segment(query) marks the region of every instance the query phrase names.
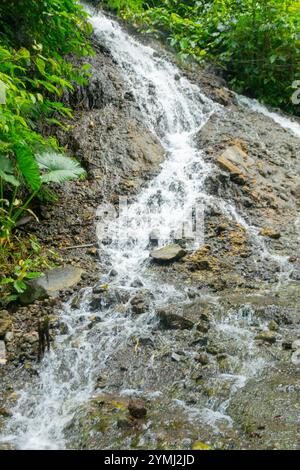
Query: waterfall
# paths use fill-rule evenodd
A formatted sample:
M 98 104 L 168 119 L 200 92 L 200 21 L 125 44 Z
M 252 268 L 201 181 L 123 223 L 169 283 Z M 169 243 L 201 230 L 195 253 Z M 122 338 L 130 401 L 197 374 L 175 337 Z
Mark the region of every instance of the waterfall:
M 149 256 L 149 236 L 153 230 L 159 230 L 160 245 L 172 240 L 172 231 L 178 230 L 196 205 L 216 204 L 233 219 L 241 221 L 254 236 L 256 232 L 243 221 L 234 208 L 205 193 L 204 183 L 212 168 L 194 142 L 194 136 L 207 122 L 214 113 L 222 113 L 222 107 L 205 97 L 198 86 L 191 83 L 181 75 L 179 70 L 167 60 L 159 56 L 155 50 L 142 44 L 125 32 L 118 23 L 98 12 L 92 16 L 91 21 L 97 38 L 108 47 L 117 64 L 143 115 L 145 124 L 160 140 L 166 152 L 166 158 L 159 173 L 141 192 L 120 217 L 109 224 L 106 244 L 99 239 L 100 254 L 107 262 L 107 273 L 100 282 L 109 284 L 110 291 L 117 292 L 126 308 L 136 292 L 133 282 L 137 277 L 142 281 L 143 287 L 151 293 L 149 311 L 136 317 L 127 312 L 122 314 L 109 303 L 92 314 L 100 320 L 91 327 L 91 313 L 89 305 L 91 288 L 85 290 L 79 311 L 72 309 L 70 300 L 61 313 L 61 321 L 67 326 L 66 333 L 58 336 L 50 352 L 40 364 L 39 377 L 21 390 L 11 418 L 0 440 L 11 443 L 16 449 L 61 449 L 66 447 L 65 430 L 77 410 L 94 395 L 97 377 L 111 370 L 113 359 L 133 337 L 151 336 L 156 320 L 156 308 L 172 303 L 188 302 L 187 287 L 164 284 L 146 269 Z M 220 322 L 216 327 L 236 345 L 239 352 L 247 347 L 247 355 L 243 355 L 244 364 L 234 373 L 221 376 L 220 380 L 231 383 L 233 392 L 237 388 L 243 386 L 247 378 L 265 366 L 255 346 L 254 333 L 249 329 L 243 311 Z M 226 405 L 222 402 L 217 405 L 208 402 L 202 407 L 188 407 L 182 396 L 173 403 L 192 419 L 201 419 L 216 430 L 219 420 L 225 420 L 227 426 L 233 425 L 226 413 Z M 140 374 L 128 365 L 127 383 L 120 386 L 118 391 L 119 395 L 162 394 L 164 390 L 147 387 L 147 382 L 139 384 Z M 172 335 L 157 334 L 158 341 L 171 351 L 174 346 Z M 154 359 L 144 366 L 144 373 L 155 374 L 159 365 Z M 108 275 L 113 270 L 116 274 L 113 278 Z M 194 354 L 187 346 L 187 355 Z M 260 244 L 257 249 L 265 250 Z

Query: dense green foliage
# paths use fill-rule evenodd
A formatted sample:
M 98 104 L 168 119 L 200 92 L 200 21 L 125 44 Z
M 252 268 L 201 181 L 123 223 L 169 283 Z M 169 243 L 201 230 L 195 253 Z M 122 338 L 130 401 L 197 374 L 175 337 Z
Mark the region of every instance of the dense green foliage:
M 176 48 L 183 59 L 193 58 L 198 61 L 208 59 L 215 62 L 223 68 L 233 87 L 238 91 L 260 99 L 271 105 L 278 106 L 300 116 L 300 106 L 292 103 L 293 83 L 300 79 L 300 0 L 185 0 L 143 1 L 108 0 L 104 2 L 107 6 L 116 10 L 126 18 L 133 19 L 145 31 L 151 33 L 156 32 L 166 38 L 171 45 Z
M 75 67 L 70 60 L 72 56 L 83 57 L 93 54 L 89 39 L 92 29 L 87 20 L 87 16 L 82 7 L 74 0 L 1 0 L 0 7 L 0 304 L 5 305 L 14 300 L 26 289 L 26 280 L 32 279 L 40 275 L 40 270 L 52 267 L 57 258 L 55 253 L 40 246 L 34 238 L 19 231 L 17 227 L 24 210 L 37 218 L 31 209 L 31 202 L 35 196 L 41 197 L 50 193 L 43 188 L 50 183 L 62 183 L 66 180 L 81 177 L 85 172 L 74 159 L 64 156 L 55 138 L 45 138 L 41 133 L 47 124 L 64 126 L 66 119 L 72 117 L 72 111 L 63 104 L 63 95 L 66 90 L 72 91 L 75 85 L 84 85 L 88 78 L 88 66 Z
M 30 201 L 39 191 L 43 184 L 53 181 L 61 182 L 79 176 L 82 172 L 73 160 L 58 156 L 60 150 L 55 139 L 51 138 L 45 139 L 39 132 L 46 123 L 61 125 L 60 117 L 71 117 L 72 111 L 62 104 L 61 97 L 66 89 L 73 90 L 74 83 L 81 84 L 86 83 L 88 66 L 74 67 L 68 58 L 70 55 L 85 56 L 93 52 L 88 40 L 91 30 L 84 9 L 73 0 L 2 0 L 0 6 L 0 192 L 0 217 L 2 241 L 8 238 L 17 219 L 28 206 Z M 49 162 L 49 152 L 47 159 L 48 171 L 45 170 L 45 162 L 38 156 L 51 149 L 52 163 Z

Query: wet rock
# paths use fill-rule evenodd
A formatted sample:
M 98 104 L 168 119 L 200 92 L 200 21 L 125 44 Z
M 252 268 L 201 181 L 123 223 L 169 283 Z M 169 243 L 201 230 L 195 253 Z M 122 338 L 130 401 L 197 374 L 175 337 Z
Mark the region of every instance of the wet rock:
M 80 304 L 82 299 L 82 297 L 79 292 L 79 294 L 76 294 L 73 298 L 71 302 L 71 308 L 74 309 L 78 309 L 80 308 Z
M 177 261 L 185 256 L 186 256 L 187 252 L 180 246 L 176 244 L 172 244 L 151 252 L 150 257 L 155 261 L 159 263 L 167 263 Z
M 131 284 L 130 286 L 134 288 L 144 287 L 143 286 L 143 282 L 138 278 L 136 278 Z
M 160 238 L 160 232 L 157 230 L 152 230 L 149 236 L 149 246 L 152 247 L 158 246 L 158 245 Z
M 38 332 L 34 331 L 31 332 L 23 335 L 23 341 L 28 343 L 32 345 L 38 342 L 39 341 L 39 337 Z
M 182 356 L 174 352 L 171 355 L 171 359 L 175 362 L 180 362 L 182 358 Z
M 294 365 L 299 366 L 300 364 L 300 348 L 293 352 L 293 353 L 291 357 L 291 361 Z
M 12 320 L 7 310 L 4 310 L 0 311 L 0 339 L 2 339 L 4 338 L 6 333 L 11 330 L 12 326 Z
M 64 267 L 46 271 L 40 278 L 33 280 L 27 282 L 27 289 L 20 297 L 21 304 L 26 305 L 32 303 L 37 300 L 41 300 L 50 297 L 57 297 L 60 291 L 70 288 L 79 283 L 84 272 L 83 269 L 71 266 Z
M 98 249 L 95 247 L 91 247 L 93 248 L 89 248 L 87 251 L 87 252 L 90 256 L 97 257 L 98 257 Z
M 108 287 L 110 287 L 106 284 L 102 284 L 94 286 L 92 290 L 93 294 L 103 294 L 107 292 L 108 291 Z
M 4 407 L 0 407 L 0 416 L 1 416 L 5 418 L 11 417 L 12 416 L 12 412 L 6 408 Z
M 98 389 L 102 389 L 106 387 L 107 385 L 107 377 L 101 376 L 100 375 L 97 379 L 95 388 Z
M 144 289 L 143 289 L 137 293 L 130 301 L 131 307 L 132 312 L 137 315 L 142 314 L 149 310 L 150 304 L 150 294 L 148 290 Z
M 143 401 L 139 400 L 131 400 L 128 405 L 128 409 L 131 416 L 137 419 L 141 419 L 146 417 L 147 413 L 147 410 Z
M 202 365 L 207 365 L 209 362 L 209 358 L 207 354 L 205 353 L 202 353 L 198 354 L 195 358 L 195 360 L 201 364 Z
M 5 365 L 7 361 L 6 355 L 6 351 L 5 342 L 2 340 L 0 340 L 0 365 Z
M 282 344 L 282 348 L 285 350 L 291 350 L 292 348 L 292 342 L 290 341 L 283 341 Z
M 100 317 L 96 315 L 92 315 L 88 317 L 89 322 L 88 327 L 90 329 L 92 329 L 94 325 L 101 322 L 102 321 Z
M 128 419 L 124 418 L 117 420 L 117 427 L 122 430 L 129 430 L 133 428 L 134 427 L 134 423 Z
M 273 320 L 269 322 L 268 327 L 270 331 L 274 331 L 274 332 L 278 331 L 279 327 L 278 323 Z
M 100 286 L 98 290 L 97 288 L 97 292 L 102 292 L 100 293 L 94 294 L 92 298 L 89 303 L 89 308 L 90 306 L 91 311 L 104 310 L 116 305 L 126 303 L 128 300 L 128 293 L 115 289 L 110 289 L 106 287 Z
M 255 337 L 256 340 L 259 340 L 272 344 L 276 342 L 276 336 L 274 332 L 272 331 L 264 331 L 266 332 L 262 332 Z
M 173 313 L 167 310 L 163 309 L 159 309 L 157 312 L 157 315 L 160 321 L 160 326 L 165 329 L 178 329 L 182 330 L 187 329 L 191 329 L 194 327 L 194 323 L 190 320 L 179 314 Z
M 273 229 L 271 228 L 265 228 L 260 231 L 260 235 L 266 237 L 276 240 L 280 239 L 281 238 L 281 234 Z
M 217 158 L 217 164 L 224 170 L 230 174 L 232 181 L 238 184 L 243 185 L 247 183 L 247 178 L 245 174 L 235 163 L 241 163 L 247 156 L 243 150 L 239 147 L 235 145 L 228 148 L 226 150 L 222 155 Z
M 296 339 L 298 340 L 294 340 L 291 345 L 291 349 L 294 350 L 300 349 L 300 339 Z
M 6 332 L 4 339 L 5 342 L 8 343 L 12 342 L 14 338 L 14 333 L 11 331 L 7 331 L 9 332 Z
M 109 273 L 109 277 L 113 277 L 112 278 L 117 276 L 118 274 L 118 272 L 114 269 L 112 269 Z

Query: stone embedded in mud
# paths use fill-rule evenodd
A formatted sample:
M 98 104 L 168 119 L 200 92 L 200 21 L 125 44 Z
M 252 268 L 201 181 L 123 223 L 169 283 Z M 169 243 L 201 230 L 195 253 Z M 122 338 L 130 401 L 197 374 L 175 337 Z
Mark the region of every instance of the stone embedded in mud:
M 298 350 L 294 351 L 291 357 L 291 361 L 294 365 L 299 366 L 300 364 L 300 349 L 296 349 Z
M 12 416 L 12 412 L 6 408 L 4 407 L 0 407 L 0 416 L 1 416 L 5 418 L 11 417 Z
M 130 429 L 134 427 L 134 422 L 130 421 L 130 419 L 122 418 L 117 420 L 117 426 L 119 429 L 126 430 Z
M 24 334 L 23 337 L 24 342 L 26 342 L 32 345 L 38 342 L 39 341 L 39 337 L 38 332 L 34 331 L 32 331 L 32 332 Z
M 281 238 L 281 234 L 273 229 L 271 228 L 263 228 L 265 229 L 260 229 L 262 230 L 258 233 L 262 236 L 267 237 L 272 239 L 277 240 L 280 238 Z
M 268 325 L 268 327 L 270 331 L 274 331 L 274 332 L 278 331 L 279 327 L 278 323 L 273 320 L 271 320 Z
M 180 362 L 182 358 L 182 356 L 181 355 L 174 352 L 171 355 L 171 359 L 175 362 Z
M 150 292 L 145 289 L 143 289 L 135 295 L 131 300 L 130 302 L 131 306 L 131 309 L 134 314 L 142 314 L 149 310 L 150 302 Z
M 297 350 L 300 349 L 300 339 L 296 339 L 298 340 L 294 340 L 291 345 L 291 349 L 293 350 Z
M 80 268 L 71 266 L 64 267 L 46 271 L 40 278 L 33 280 L 27 281 L 27 289 L 19 298 L 22 305 L 27 305 L 37 300 L 42 300 L 48 297 L 57 297 L 60 291 L 74 286 L 80 281 L 84 271 Z
M 267 342 L 271 344 L 275 343 L 276 341 L 276 336 L 274 332 L 272 331 L 266 331 L 259 334 L 254 338 L 257 340 L 259 340 Z
M 282 348 L 285 350 L 291 350 L 292 348 L 292 342 L 290 341 L 283 341 L 282 344 Z
M 119 304 L 125 304 L 128 300 L 129 294 L 126 292 L 121 290 L 109 288 L 107 285 L 103 285 L 93 288 L 93 295 L 89 303 L 90 311 L 99 311 L 115 306 Z
M 201 364 L 202 365 L 207 365 L 209 362 L 209 358 L 207 354 L 203 352 L 202 354 L 202 352 L 198 354 L 195 358 L 195 360 Z
M 247 183 L 247 178 L 245 174 L 237 165 L 239 163 L 243 165 L 245 160 L 247 159 L 247 155 L 239 146 L 235 145 L 226 149 L 226 150 L 222 155 L 217 158 L 217 163 L 221 168 L 229 173 L 232 181 L 238 184 L 243 185 Z
M 6 333 L 11 330 L 12 326 L 12 322 L 11 317 L 9 314 L 7 310 L 4 310 L 0 311 L 0 339 L 2 339 L 4 338 Z
M 160 309 L 157 311 L 157 315 L 160 321 L 160 325 L 165 329 L 182 329 L 180 330 L 188 329 L 192 329 L 194 326 L 194 322 L 178 314 L 169 311 L 164 309 Z
M 5 365 L 7 361 L 6 355 L 6 351 L 5 342 L 2 340 L 0 340 L 0 365 Z
M 135 278 L 131 284 L 130 283 L 130 287 L 139 288 L 139 287 L 143 287 L 143 283 L 139 278 Z
M 209 331 L 210 325 L 208 321 L 204 320 L 203 320 L 196 324 L 197 331 L 204 333 L 207 333 Z
M 128 405 L 128 409 L 131 416 L 137 419 L 141 419 L 146 417 L 147 413 L 147 410 L 143 401 L 139 400 L 131 400 Z
M 6 332 L 4 339 L 5 343 L 9 343 L 13 341 L 14 337 L 14 333 L 11 331 L 7 331 L 9 332 Z
M 176 244 L 171 244 L 169 245 L 164 247 L 157 250 L 152 251 L 150 255 L 151 258 L 155 261 L 161 263 L 166 263 L 176 261 L 186 256 L 187 252 L 180 246 Z

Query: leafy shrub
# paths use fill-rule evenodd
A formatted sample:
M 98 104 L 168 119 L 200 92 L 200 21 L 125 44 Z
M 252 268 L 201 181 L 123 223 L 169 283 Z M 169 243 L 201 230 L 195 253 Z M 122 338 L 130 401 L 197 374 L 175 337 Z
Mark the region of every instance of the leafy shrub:
M 138 22 L 142 30 L 149 33 L 158 33 L 176 48 L 183 61 L 190 57 L 202 63 L 205 58 L 215 62 L 224 69 L 234 88 L 238 91 L 260 99 L 265 102 L 274 106 L 279 106 L 290 112 L 300 115 L 300 106 L 294 105 L 291 101 L 293 82 L 300 79 L 300 0 L 210 0 L 188 1 L 172 0 L 140 2 L 132 0 L 130 4 L 135 3 L 134 9 L 127 2 L 108 0 L 102 3 L 111 8 L 117 3 L 120 14 L 124 17 Z
M 61 118 L 72 117 L 72 111 L 63 105 L 61 99 L 65 90 L 74 90 L 74 84 L 84 85 L 88 82 L 88 64 L 75 68 L 70 59 L 71 55 L 86 56 L 93 53 L 88 38 L 92 31 L 84 9 L 74 0 L 44 0 L 38 2 L 34 0 L 2 0 L 0 7 L 0 81 L 2 93 L 6 98 L 0 106 L 0 216 L 2 241 L 7 239 L 17 219 L 28 206 L 33 197 L 38 193 L 42 186 L 56 178 L 61 182 L 66 179 L 77 177 L 83 173 L 73 161 L 58 155 L 61 151 L 54 138 L 45 138 L 39 133 L 44 124 L 62 125 Z M 45 164 L 37 156 L 48 152 L 47 163 L 50 172 L 44 174 Z M 26 197 L 23 202 L 18 201 L 17 194 Z

